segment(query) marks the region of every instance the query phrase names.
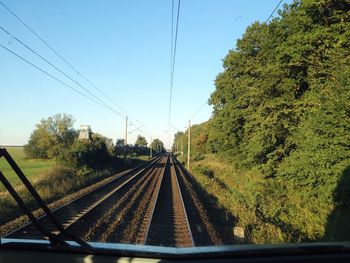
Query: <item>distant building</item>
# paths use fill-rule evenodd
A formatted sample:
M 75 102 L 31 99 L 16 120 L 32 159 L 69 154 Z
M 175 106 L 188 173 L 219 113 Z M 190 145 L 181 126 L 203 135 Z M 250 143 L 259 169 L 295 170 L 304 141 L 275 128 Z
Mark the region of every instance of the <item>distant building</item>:
M 91 139 L 91 135 L 92 133 L 91 129 L 89 125 L 82 125 L 80 126 L 79 135 L 79 140 L 89 140 Z

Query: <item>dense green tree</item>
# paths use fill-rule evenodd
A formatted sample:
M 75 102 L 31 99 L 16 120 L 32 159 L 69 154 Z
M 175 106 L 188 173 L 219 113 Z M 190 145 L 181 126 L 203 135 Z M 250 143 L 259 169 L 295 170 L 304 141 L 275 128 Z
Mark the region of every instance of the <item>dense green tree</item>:
M 115 154 L 121 156 L 119 155 L 124 155 L 126 154 L 126 150 L 125 141 L 124 139 L 117 139 L 114 150 Z
M 80 169 L 84 168 L 91 169 L 101 169 L 105 168 L 107 164 L 111 161 L 111 155 L 108 149 L 106 142 L 105 137 L 98 134 L 92 134 L 91 140 L 77 140 L 73 143 L 71 147 L 66 149 L 60 153 L 58 157 L 59 161 L 65 165 L 75 169 Z
M 164 151 L 164 145 L 162 141 L 159 139 L 157 138 L 153 140 L 150 146 L 151 149 L 157 153 Z
M 215 89 L 210 98 L 210 102 L 213 107 L 213 115 L 209 122 L 191 129 L 191 149 L 193 153 L 209 151 L 220 155 L 242 169 L 257 170 L 265 176 L 264 190 L 257 195 L 256 215 L 264 222 L 277 226 L 285 236 L 285 240 L 297 241 L 308 240 L 318 240 L 322 238 L 327 220 L 335 204 L 334 192 L 338 189 L 349 189 L 339 185 L 348 174 L 350 163 L 350 6 L 349 0 L 297 0 L 290 5 L 285 5 L 279 16 L 268 23 L 253 23 L 223 61 L 223 70 L 215 80 Z M 342 198 L 342 207 L 350 206 L 350 199 Z M 184 139 L 184 134 L 177 133 L 174 140 Z M 336 193 L 341 196 L 349 196 L 349 193 Z
M 33 158 L 53 158 L 57 156 L 61 150 L 66 148 L 73 144 L 74 141 L 77 137 L 77 132 L 73 128 L 74 119 L 71 115 L 63 114 L 57 114 L 53 116 L 46 119 L 42 119 L 36 126 L 36 129 L 32 133 L 29 140 L 27 145 L 25 145 L 24 150 L 28 157 Z
M 224 72 L 220 73 L 215 81 L 216 89 L 209 100 L 214 108 L 214 112 L 208 138 L 210 147 L 213 152 L 226 152 L 227 157 L 239 158 L 242 164 L 249 167 L 258 166 L 269 175 L 275 175 L 276 167 L 297 147 L 293 136 L 299 129 L 303 129 L 302 121 L 311 116 L 309 112 L 318 107 L 317 93 L 334 89 L 332 84 L 325 85 L 321 84 L 332 78 L 332 68 L 341 61 L 345 67 L 349 63 L 342 58 L 348 57 L 349 49 L 349 1 L 314 1 L 296 1 L 281 12 L 281 17 L 273 20 L 270 24 L 253 23 L 247 30 L 242 39 L 238 41 L 235 49 L 230 51 L 224 61 Z
M 140 147 L 147 147 L 147 142 L 145 138 L 146 137 L 144 137 L 140 135 L 138 135 L 135 143 L 135 146 Z

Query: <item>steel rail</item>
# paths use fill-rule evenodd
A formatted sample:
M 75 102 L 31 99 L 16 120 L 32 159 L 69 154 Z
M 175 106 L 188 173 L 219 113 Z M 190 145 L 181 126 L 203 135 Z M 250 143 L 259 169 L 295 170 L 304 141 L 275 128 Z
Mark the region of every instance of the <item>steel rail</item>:
M 157 185 L 158 186 L 153 207 L 151 209 L 151 217 L 147 218 L 147 230 L 142 243 L 144 245 L 157 245 L 158 241 L 161 242 L 176 244 L 181 240 L 188 240 L 183 243 L 190 243 L 190 246 L 195 246 L 192 233 L 182 195 L 180 186 L 177 178 L 176 171 L 174 167 L 175 163 L 172 161 L 172 157 L 168 156 L 164 169 L 164 172 Z M 166 218 L 169 213 L 177 220 L 174 225 L 182 225 L 180 224 L 176 224 L 176 222 L 185 222 L 181 229 L 174 227 L 172 234 L 174 235 L 172 239 L 166 240 L 161 240 L 161 230 L 157 229 L 160 226 L 164 227 L 168 223 Z M 172 195 L 168 199 L 171 203 L 171 213 L 164 209 L 168 208 L 166 198 L 161 198 L 161 194 Z M 184 232 L 186 237 L 178 237 L 179 230 Z M 164 190 L 166 186 L 172 188 Z M 167 182 L 164 178 L 168 175 Z M 166 167 L 169 166 L 168 173 Z M 178 202 L 174 201 L 174 198 L 178 200 Z
M 106 188 L 111 185 L 117 181 L 121 180 L 130 175 L 136 173 L 117 187 L 110 191 L 101 198 L 94 202 L 82 211 L 77 212 L 78 216 L 73 220 L 67 224 L 63 224 L 64 228 L 66 229 L 80 218 L 87 214 L 99 204 L 103 202 L 103 201 L 126 185 L 132 180 L 159 161 L 163 156 L 163 154 L 152 159 L 149 163 L 141 165 L 118 176 L 112 180 L 107 182 L 104 184 L 96 188 L 89 191 L 65 204 L 58 207 L 52 210 L 51 213 L 55 213 L 55 217 L 59 212 L 59 211 L 70 206 L 71 206 L 87 197 L 92 195 L 98 191 L 103 191 L 103 188 Z M 19 233 L 33 224 L 29 221 L 28 223 L 6 234 L 4 237 L 10 237 Z M 38 221 L 45 220 L 47 217 L 46 213 L 37 218 Z M 66 221 L 70 221 L 69 219 Z
M 195 244 L 192 233 L 190 224 L 188 218 L 186 209 L 184 203 L 181 190 L 177 176 L 176 170 L 175 167 L 175 162 L 173 158 L 173 156 L 171 156 L 170 159 L 173 165 L 171 167 L 173 172 L 174 178 L 175 178 L 178 189 L 181 202 L 182 208 L 183 208 L 184 216 L 186 221 L 189 234 L 191 240 L 192 246 L 195 246 Z
M 153 168 L 148 170 L 146 174 L 128 188 L 126 193 L 123 193 L 121 198 L 116 199 L 112 207 L 106 209 L 107 218 L 103 219 L 104 215 L 101 218 L 102 222 L 110 222 L 106 227 L 101 237 L 103 242 L 115 242 L 140 243 L 140 239 L 141 235 L 144 231 L 144 225 L 150 205 L 159 178 L 163 169 L 163 164 L 167 157 L 163 157 Z M 107 217 L 111 218 L 111 221 L 108 221 Z
M 153 162 L 152 165 L 146 167 L 135 174 L 117 187 L 113 190 L 101 198 L 86 209 L 77 217 L 67 224 L 62 225 L 66 228 L 70 227 L 74 224 L 75 224 L 84 217 L 93 212 L 93 210 L 102 205 L 107 199 L 111 197 L 115 194 L 120 193 L 118 192 L 126 187 L 130 182 L 134 181 L 134 179 L 137 179 L 142 175 L 146 176 L 153 173 L 155 171 L 153 170 L 152 169 L 154 164 L 155 164 L 162 158 L 158 158 L 156 162 Z
M 143 235 L 143 239 L 141 243 L 144 245 L 146 245 L 147 240 L 151 224 L 155 209 L 156 205 L 158 201 L 160 189 L 162 184 L 166 169 L 166 166 L 168 162 L 168 159 L 167 159 L 163 168 L 160 176 L 157 183 L 156 189 L 156 193 L 154 199 L 153 199 L 154 201 L 150 211 L 150 215 L 146 224 L 146 227 L 145 232 Z M 152 201 L 151 202 L 152 204 Z

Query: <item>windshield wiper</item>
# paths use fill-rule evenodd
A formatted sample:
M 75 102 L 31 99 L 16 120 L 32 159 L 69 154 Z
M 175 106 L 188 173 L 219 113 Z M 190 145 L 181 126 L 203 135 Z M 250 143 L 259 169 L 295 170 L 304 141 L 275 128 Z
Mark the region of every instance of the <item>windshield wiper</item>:
M 67 237 L 79 244 L 83 248 L 91 250 L 92 248 L 87 242 L 80 238 L 68 232 L 56 219 L 44 202 L 38 193 L 21 170 L 9 153 L 4 148 L 0 148 L 0 158 L 4 157 L 13 170 L 17 175 L 39 206 L 45 213 L 51 222 L 56 227 L 60 234 L 56 234 L 48 232 L 41 226 L 39 222 L 34 215 L 26 205 L 22 198 L 18 194 L 0 170 L 0 180 L 10 194 L 15 200 L 19 206 L 28 217 L 32 223 L 43 235 L 47 237 L 52 245 L 55 246 L 59 245 L 67 247 L 72 247 L 63 236 Z

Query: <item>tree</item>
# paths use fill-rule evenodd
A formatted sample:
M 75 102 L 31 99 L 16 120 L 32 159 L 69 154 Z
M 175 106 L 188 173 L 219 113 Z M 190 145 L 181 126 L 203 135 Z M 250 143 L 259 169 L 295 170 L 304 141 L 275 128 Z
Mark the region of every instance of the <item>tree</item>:
M 112 153 L 114 149 L 113 140 L 110 138 L 109 138 L 97 133 L 92 133 L 91 136 L 92 139 L 96 139 L 94 138 L 104 141 L 105 144 L 109 152 L 110 151 Z
M 342 176 L 348 176 L 350 140 L 349 136 L 350 124 L 349 106 L 350 96 L 350 15 L 350 4 L 348 0 L 297 0 L 290 5 L 286 5 L 277 18 L 272 19 L 270 23 L 254 23 L 248 27 L 242 39 L 238 40 L 235 48 L 229 51 L 223 63 L 224 70 L 217 77 L 215 83 L 216 88 L 209 100 L 214 109 L 209 125 L 208 136 L 200 138 L 199 143 L 205 142 L 212 153 L 218 153 L 238 167 L 262 173 L 265 177 L 266 185 L 263 192 L 258 194 L 257 216 L 279 227 L 283 234 L 296 241 L 309 240 L 320 240 L 331 209 L 335 206 L 333 195 L 337 184 Z M 305 215 L 308 220 L 303 220 L 301 215 Z M 343 208 L 349 206 L 349 201 Z
M 135 146 L 142 147 L 140 148 L 147 147 L 147 142 L 145 138 L 146 137 L 144 137 L 140 135 L 139 136 L 138 134 L 137 139 L 135 143 Z
M 156 138 L 156 139 L 153 140 L 150 146 L 150 148 L 154 151 L 158 153 L 164 151 L 164 145 L 162 141 Z
M 108 165 L 111 160 L 111 156 L 109 151 L 107 147 L 105 137 L 98 134 L 92 134 L 90 141 L 86 140 L 76 140 L 72 146 L 64 151 L 62 151 L 58 157 L 59 161 L 65 165 L 72 168 L 77 169 L 81 169 L 85 168 L 90 169 L 103 169 Z
M 29 140 L 27 145 L 25 145 L 24 150 L 28 157 L 33 158 L 44 158 L 42 159 L 52 158 L 56 157 L 62 149 L 65 149 L 71 146 L 77 137 L 77 132 L 73 128 L 74 119 L 71 115 L 63 114 L 57 114 L 53 116 L 46 119 L 42 119 L 36 126 L 36 129 L 32 133 Z
M 115 154 L 121 156 L 119 155 L 124 155 L 126 154 L 126 150 L 125 141 L 124 139 L 117 139 L 114 149 Z

